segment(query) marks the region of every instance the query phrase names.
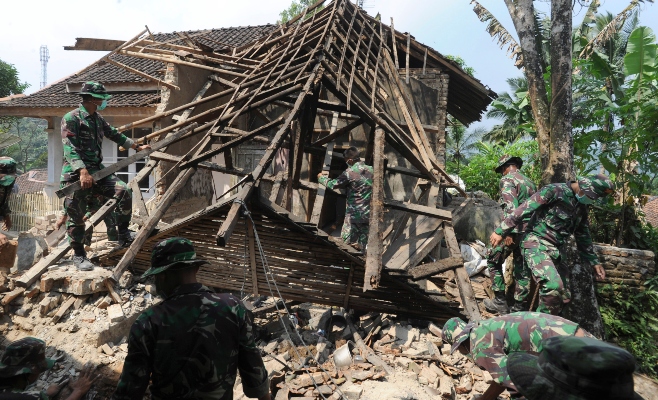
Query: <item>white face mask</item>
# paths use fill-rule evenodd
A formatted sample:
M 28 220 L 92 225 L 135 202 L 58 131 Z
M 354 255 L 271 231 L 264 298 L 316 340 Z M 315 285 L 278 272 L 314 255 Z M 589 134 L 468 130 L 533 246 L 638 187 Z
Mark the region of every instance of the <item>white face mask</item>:
M 97 110 L 104 110 L 106 108 L 108 100 L 107 102 L 107 100 L 103 100 L 101 104 L 97 106 Z

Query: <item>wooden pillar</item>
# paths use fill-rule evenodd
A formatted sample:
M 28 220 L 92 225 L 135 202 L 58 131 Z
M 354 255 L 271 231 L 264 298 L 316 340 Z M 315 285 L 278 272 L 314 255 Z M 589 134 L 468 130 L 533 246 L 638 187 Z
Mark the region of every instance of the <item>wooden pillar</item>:
M 259 291 L 257 277 L 257 269 L 258 267 L 256 261 L 255 237 L 253 223 L 249 220 L 245 218 L 245 222 L 247 226 L 248 243 L 248 247 L 250 258 L 250 266 L 252 277 L 252 292 L 254 296 L 259 296 Z
M 458 287 L 464 310 L 470 321 L 479 321 L 482 319 L 471 283 L 470 279 L 463 265 L 455 269 L 455 280 Z M 445 222 L 443 223 L 446 244 L 450 253 L 451 257 L 462 257 L 458 242 L 457 241 L 452 224 Z
M 364 292 L 368 290 L 376 289 L 379 285 L 381 275 L 383 247 L 382 242 L 382 233 L 384 189 L 384 157 L 385 135 L 384 130 L 378 127 L 375 130 L 373 165 L 374 171 L 372 193 L 370 208 L 369 233 L 366 258 L 366 269 L 364 277 Z

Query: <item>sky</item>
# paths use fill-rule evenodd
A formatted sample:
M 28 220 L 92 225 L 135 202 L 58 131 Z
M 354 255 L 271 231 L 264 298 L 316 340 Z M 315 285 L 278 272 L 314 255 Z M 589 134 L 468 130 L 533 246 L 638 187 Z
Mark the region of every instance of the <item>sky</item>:
M 19 18 L 5 18 L 0 26 L 0 59 L 14 65 L 19 72 L 20 79 L 29 83 L 28 94 L 39 89 L 40 75 L 39 49 L 41 45 L 47 45 L 51 56 L 48 65 L 48 82 L 52 83 L 76 72 L 102 57 L 104 53 L 83 51 L 64 51 L 63 46 L 75 45 L 75 37 L 83 37 L 128 40 L 143 30 L 146 24 L 153 33 L 276 23 L 281 11 L 290 5 L 291 0 L 98 0 L 94 1 L 72 0 L 16 0 L 3 2 L 3 15 L 23 16 Z M 366 0 L 365 9 L 371 16 L 381 12 L 383 22 L 389 23 L 392 16 L 397 30 L 411 33 L 417 40 L 432 47 L 443 54 L 457 55 L 463 58 L 467 64 L 475 69 L 475 77 L 496 92 L 501 93 L 507 90 L 506 78 L 521 76 L 521 71 L 514 67 L 512 60 L 500 49 L 485 30 L 485 24 L 478 20 L 468 0 Z M 496 17 L 514 35 L 513 25 L 503 0 L 479 0 Z M 658 32 L 658 4 L 642 5 L 640 22 Z M 631 0 L 602 0 L 600 11 L 620 12 Z M 537 9 L 550 12 L 548 0 L 536 0 Z M 580 22 L 586 10 L 577 7 L 573 21 Z M 497 122 L 490 120 L 471 125 L 491 127 Z

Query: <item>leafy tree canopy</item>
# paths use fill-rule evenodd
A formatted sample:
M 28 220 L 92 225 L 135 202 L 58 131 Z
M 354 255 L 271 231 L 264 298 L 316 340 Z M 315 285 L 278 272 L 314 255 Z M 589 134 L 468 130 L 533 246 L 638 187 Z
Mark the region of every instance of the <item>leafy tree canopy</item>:
M 30 85 L 26 82 L 21 83 L 18 76 L 18 72 L 14 66 L 5 62 L 0 59 L 0 98 L 5 97 L 16 94 L 23 93 Z
M 296 17 L 298 15 L 302 13 L 305 8 L 310 6 L 314 4 L 317 0 L 293 0 L 291 4 L 287 9 L 283 10 L 280 14 L 281 19 L 277 22 L 280 24 L 284 24 Z M 309 12 L 306 16 L 306 18 L 321 10 L 324 6 L 316 7 L 312 12 Z

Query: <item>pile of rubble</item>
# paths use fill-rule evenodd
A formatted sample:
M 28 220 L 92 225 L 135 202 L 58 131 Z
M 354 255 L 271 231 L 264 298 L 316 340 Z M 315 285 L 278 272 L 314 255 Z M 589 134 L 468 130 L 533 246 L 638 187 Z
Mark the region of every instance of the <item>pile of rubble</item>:
M 470 399 L 484 392 L 492 380 L 491 376 L 458 352 L 450 355 L 450 345 L 442 342 L 440 328 L 432 323 L 401 320 L 391 315 L 371 313 L 358 317 L 347 315 L 341 310 L 335 310 L 309 303 L 304 303 L 290 309 L 291 318 L 282 309 L 256 319 L 256 325 L 260 327 L 262 339 L 259 344 L 263 354 L 266 367 L 270 374 L 275 399 L 340 399 L 342 395 L 345 399 L 379 400 L 386 398 L 409 399 Z M 235 386 L 234 399 L 246 399 L 239 384 Z M 351 352 L 351 360 L 346 366 L 336 367 L 344 359 L 347 349 Z M 509 397 L 506 391 L 501 397 Z M 355 324 L 346 321 L 355 320 Z

